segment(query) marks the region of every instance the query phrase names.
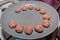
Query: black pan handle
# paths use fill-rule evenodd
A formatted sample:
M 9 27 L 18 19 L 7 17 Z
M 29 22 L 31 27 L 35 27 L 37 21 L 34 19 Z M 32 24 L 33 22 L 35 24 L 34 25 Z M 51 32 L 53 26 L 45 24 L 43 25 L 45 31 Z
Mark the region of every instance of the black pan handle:
M 7 8 L 4 8 L 0 11 L 5 12 L 3 11 Z
M 14 2 L 10 1 L 2 1 L 4 2 L 0 2 L 0 6 L 1 6 L 10 2 L 14 4 L 16 4 Z M 3 12 L 6 8 L 3 8 L 2 11 Z
M 15 3 L 11 1 L 6 0 L 1 2 L 0 1 L 0 6 L 1 6 L 10 2 L 14 4 L 15 4 Z
M 1 40 L 1 37 L 0 39 Z

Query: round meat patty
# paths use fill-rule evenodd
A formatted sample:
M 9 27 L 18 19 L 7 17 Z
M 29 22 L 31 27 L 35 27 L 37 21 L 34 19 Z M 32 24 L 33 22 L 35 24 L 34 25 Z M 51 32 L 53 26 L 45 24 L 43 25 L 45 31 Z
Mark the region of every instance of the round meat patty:
M 40 24 L 36 24 L 34 27 L 35 31 L 39 33 L 43 32 L 43 26 Z
M 35 6 L 35 10 L 39 11 L 40 9 L 40 7 L 39 6 Z
M 22 33 L 24 28 L 22 25 L 17 25 L 15 29 L 16 32 L 18 33 Z
M 50 22 L 48 20 L 44 20 L 43 19 L 42 24 L 45 28 L 48 28 L 50 26 Z
M 51 17 L 47 14 L 44 14 L 43 17 L 43 19 L 45 19 L 49 20 L 50 18 Z
M 16 8 L 15 12 L 18 13 L 21 11 L 20 8 Z
M 46 13 L 46 10 L 41 8 L 39 12 L 39 13 L 44 14 Z
M 33 31 L 32 25 L 31 27 L 30 25 L 25 28 L 25 32 L 27 35 L 31 35 Z
M 30 5 L 29 4 L 28 9 L 32 10 L 34 8 L 32 7 L 34 6 Z
M 15 28 L 17 24 L 16 23 L 14 20 L 11 20 L 9 23 L 9 27 L 11 28 Z
M 24 4 L 24 6 L 22 6 L 22 10 L 25 11 L 27 10 L 27 8 Z

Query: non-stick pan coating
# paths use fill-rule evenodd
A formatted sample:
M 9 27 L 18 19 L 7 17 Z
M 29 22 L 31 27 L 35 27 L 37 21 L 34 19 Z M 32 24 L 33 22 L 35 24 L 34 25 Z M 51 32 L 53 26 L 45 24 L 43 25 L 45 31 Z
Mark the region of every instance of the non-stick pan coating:
M 13 4 L 8 7 L 3 13 L 1 19 L 2 24 L 2 28 L 9 34 L 15 37 L 21 38 L 24 39 L 35 39 L 44 37 L 52 33 L 57 27 L 59 21 L 59 17 L 58 14 L 54 8 L 47 4 L 42 2 L 34 1 L 22 1 L 19 3 Z M 28 6 L 30 4 L 34 6 L 38 6 L 37 5 L 41 7 L 42 8 L 46 9 L 46 13 L 50 15 L 50 24 L 51 24 L 49 28 L 44 28 L 44 31 L 42 33 L 38 33 L 34 31 L 34 30 L 33 28 L 33 33 L 31 35 L 27 35 L 23 32 L 24 33 L 19 34 L 15 32 L 15 28 L 13 29 L 10 28 L 8 24 L 10 20 L 14 20 L 18 23 L 16 24 L 23 24 L 25 28 L 27 25 L 32 25 L 34 29 L 34 25 L 38 23 L 41 23 L 42 19 L 42 15 L 41 14 L 40 15 L 38 11 L 37 13 L 37 11 L 33 9 L 34 10 L 28 10 L 27 8 L 27 11 L 22 11 L 22 9 L 20 13 L 15 13 L 15 10 L 18 6 L 20 8 L 24 5 Z

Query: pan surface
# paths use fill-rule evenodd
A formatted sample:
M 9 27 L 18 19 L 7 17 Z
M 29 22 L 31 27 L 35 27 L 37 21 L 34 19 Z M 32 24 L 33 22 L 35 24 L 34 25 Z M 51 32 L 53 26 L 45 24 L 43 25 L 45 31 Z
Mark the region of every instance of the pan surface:
M 58 14 L 54 8 L 47 4 L 42 2 L 34 1 L 22 1 L 19 3 L 13 4 L 8 7 L 3 13 L 1 18 L 2 28 L 9 34 L 15 37 L 21 38 L 24 39 L 36 39 L 44 37 L 52 33 L 57 27 L 59 21 L 59 17 Z M 25 28 L 27 25 L 32 25 L 33 28 L 35 27 L 34 26 L 35 24 L 40 23 L 41 23 L 42 19 L 42 15 L 41 14 L 40 15 L 38 11 L 37 13 L 37 11 L 33 9 L 34 10 L 28 10 L 27 8 L 27 11 L 22 11 L 19 13 L 15 13 L 15 10 L 18 6 L 20 8 L 24 5 L 28 6 L 30 4 L 34 6 L 38 6 L 37 5 L 41 7 L 42 8 L 46 9 L 46 13 L 50 15 L 50 24 L 51 24 L 49 28 L 44 28 L 44 31 L 42 33 L 38 33 L 34 31 L 34 29 L 33 30 L 33 33 L 30 35 L 26 35 L 23 30 L 23 33 L 19 34 L 15 32 L 15 28 L 13 29 L 10 28 L 8 24 L 10 20 L 14 20 L 18 23 L 16 24 L 23 24 Z

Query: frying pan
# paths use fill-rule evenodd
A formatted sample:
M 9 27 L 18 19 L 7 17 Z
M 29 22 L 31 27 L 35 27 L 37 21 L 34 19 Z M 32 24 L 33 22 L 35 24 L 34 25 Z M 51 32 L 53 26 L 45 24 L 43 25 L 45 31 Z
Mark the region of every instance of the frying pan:
M 59 20 L 59 16 L 55 9 L 49 5 L 45 3 L 36 1 L 22 1 L 19 3 L 13 4 L 8 7 L 3 13 L 1 18 L 2 28 L 9 34 L 15 37 L 21 38 L 24 39 L 36 39 L 44 37 L 52 33 L 57 27 Z M 44 28 L 44 31 L 42 33 L 38 33 L 34 31 L 34 25 L 38 23 L 42 23 L 40 22 L 44 19 L 42 19 L 43 16 L 37 11 L 33 8 L 33 10 L 31 10 L 27 9 L 26 11 L 22 11 L 22 9 L 20 13 L 16 13 L 15 10 L 18 6 L 20 8 L 24 5 L 28 6 L 30 4 L 34 6 L 38 6 L 37 5 L 41 7 L 42 8 L 46 9 L 46 13 L 50 15 L 50 27 L 48 28 Z M 33 33 L 30 35 L 26 35 L 23 30 L 23 33 L 19 34 L 21 33 L 16 33 L 15 30 L 15 28 L 13 29 L 10 28 L 8 24 L 10 20 L 15 20 L 18 26 L 18 24 L 23 24 L 25 28 L 27 25 L 32 25 L 33 29 Z

